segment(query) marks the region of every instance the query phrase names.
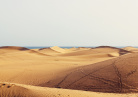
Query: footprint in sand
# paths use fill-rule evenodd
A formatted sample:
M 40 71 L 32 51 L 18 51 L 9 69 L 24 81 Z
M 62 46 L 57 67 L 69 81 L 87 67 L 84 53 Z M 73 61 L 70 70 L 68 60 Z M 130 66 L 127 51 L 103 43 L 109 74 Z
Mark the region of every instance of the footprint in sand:
M 2 83 L 4 84 L 0 84 L 0 86 L 1 88 L 5 86 L 7 84 Z
M 8 85 L 7 88 L 10 88 L 12 86 Z
M 6 87 L 8 88 L 10 88 L 16 85 L 13 84 L 11 84 Z
M 0 84 L 0 86 L 1 88 L 5 86 L 8 88 L 10 88 L 16 85 L 12 84 L 8 84 L 2 83 L 4 84 Z
M 4 86 L 7 84 L 2 84 Z

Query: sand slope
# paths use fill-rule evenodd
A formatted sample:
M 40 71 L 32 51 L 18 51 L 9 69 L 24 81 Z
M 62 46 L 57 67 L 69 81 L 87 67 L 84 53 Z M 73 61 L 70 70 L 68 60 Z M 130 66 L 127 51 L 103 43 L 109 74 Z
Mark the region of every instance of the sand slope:
M 138 66 L 138 53 L 134 53 L 132 54 L 124 55 L 117 58 L 116 58 L 102 62 L 97 63 L 95 64 L 79 67 L 79 68 L 75 70 L 70 72 L 63 77 L 59 78 L 56 78 L 56 79 L 49 82 L 50 83 L 42 84 L 45 86 L 56 87 L 69 89 L 73 89 L 90 91 L 103 92 L 122 93 L 138 92 L 138 83 L 137 85 L 138 77 L 137 79 L 138 74 L 137 70 Z
M 11 83 L 3 82 L 5 83 L 0 83 L 0 97 L 137 97 L 138 95 L 138 94 L 123 94 L 103 93 L 93 92 L 83 91 L 77 90 L 61 89 L 54 88 L 42 87 L 34 86 L 21 84 Z
M 128 54 L 131 52 L 117 48 L 111 47 L 86 48 L 81 47 L 77 48 L 64 49 L 59 47 L 54 47 L 39 49 L 28 49 L 23 47 L 8 46 L 4 47 L 0 47 L 0 75 L 1 81 L 0 86 L 1 86 L 0 90 L 2 97 L 6 97 L 7 95 L 10 97 L 19 97 L 19 95 L 26 97 L 69 97 L 84 97 L 118 97 L 118 96 L 122 97 L 126 97 L 128 95 L 123 95 L 119 94 L 116 96 L 115 94 L 97 93 L 98 92 L 113 92 L 117 93 L 124 92 L 137 92 L 137 85 L 134 80 L 137 75 L 136 65 L 137 63 L 137 53 Z M 119 79 L 117 72 L 114 68 L 114 66 L 118 67 L 123 79 L 123 84 L 119 84 Z M 114 65 L 110 65 L 116 60 L 120 60 Z M 129 94 L 129 96 L 137 96 L 135 95 Z M 124 87 L 120 90 L 121 85 Z M 87 92 L 89 91 L 96 91 L 94 92 Z M 131 67 L 130 64 L 134 64 Z M 47 88 L 49 87 L 55 87 L 53 88 Z M 66 89 L 60 89 L 64 87 Z M 77 89 L 75 90 L 69 90 L 71 89 Z M 19 91 L 17 94 L 17 89 Z M 128 57 L 132 56 L 132 58 Z M 122 60 L 124 60 L 123 62 L 122 64 Z M 84 90 L 86 91 L 79 91 Z

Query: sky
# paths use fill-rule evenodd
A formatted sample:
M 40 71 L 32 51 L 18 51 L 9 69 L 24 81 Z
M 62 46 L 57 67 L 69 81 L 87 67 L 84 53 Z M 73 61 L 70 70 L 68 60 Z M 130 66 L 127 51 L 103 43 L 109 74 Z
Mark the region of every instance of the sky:
M 98 46 L 102 45 L 117 46 L 138 46 L 138 0 L 0 0 L 0 46 Z

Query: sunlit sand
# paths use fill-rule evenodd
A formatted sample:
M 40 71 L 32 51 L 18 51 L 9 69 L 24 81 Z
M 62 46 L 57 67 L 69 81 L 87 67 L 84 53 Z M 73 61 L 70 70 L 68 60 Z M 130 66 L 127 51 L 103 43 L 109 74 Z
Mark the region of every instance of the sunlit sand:
M 137 70 L 138 66 L 138 57 L 137 48 L 130 47 L 122 48 L 123 49 L 113 47 L 105 46 L 98 47 L 94 48 L 86 48 L 82 47 L 78 48 L 69 48 L 71 49 L 57 47 L 57 46 L 47 48 L 37 49 L 28 49 L 23 47 L 8 46 L 4 47 L 0 47 L 0 97 L 137 97 L 138 87 L 138 77 L 137 79 L 138 74 Z

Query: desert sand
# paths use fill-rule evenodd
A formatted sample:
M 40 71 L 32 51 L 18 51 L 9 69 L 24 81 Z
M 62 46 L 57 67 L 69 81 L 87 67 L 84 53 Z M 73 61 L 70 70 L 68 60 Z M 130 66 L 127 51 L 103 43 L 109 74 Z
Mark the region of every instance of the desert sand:
M 138 57 L 137 48 L 130 47 L 122 48 L 118 48 L 107 46 L 102 46 L 94 48 L 86 48 L 82 47 L 76 48 L 64 49 L 56 46 L 47 48 L 35 49 L 29 49 L 24 47 L 8 46 L 0 47 L 0 97 L 138 97 L 138 77 L 137 79 L 138 74 L 137 70 L 138 66 Z

